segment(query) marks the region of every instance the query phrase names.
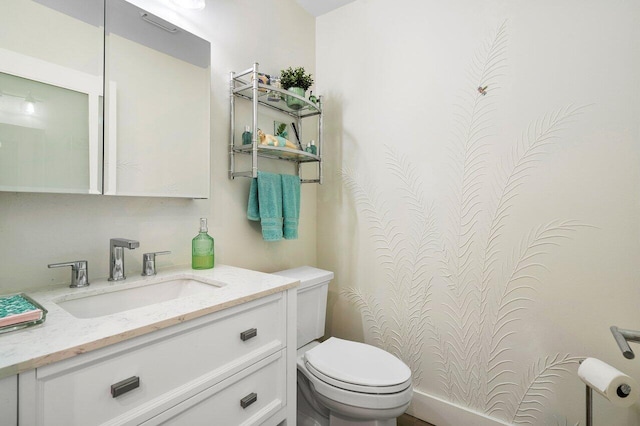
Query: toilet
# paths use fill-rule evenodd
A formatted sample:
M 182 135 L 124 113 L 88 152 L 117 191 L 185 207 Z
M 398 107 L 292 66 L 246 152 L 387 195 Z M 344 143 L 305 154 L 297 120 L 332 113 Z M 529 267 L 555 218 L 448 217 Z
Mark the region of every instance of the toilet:
M 334 276 L 333 272 L 306 266 L 274 273 L 299 280 L 297 307 L 297 426 L 396 426 L 396 420 L 409 406 L 413 394 L 411 372 L 403 362 L 393 355 L 379 348 L 365 344 L 332 337 L 323 342 L 316 340 L 324 336 L 328 286 Z

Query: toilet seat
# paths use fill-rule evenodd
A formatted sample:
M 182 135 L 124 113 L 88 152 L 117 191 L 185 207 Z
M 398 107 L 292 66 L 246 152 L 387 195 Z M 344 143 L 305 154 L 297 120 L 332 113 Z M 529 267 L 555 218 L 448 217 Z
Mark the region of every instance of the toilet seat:
M 370 345 L 339 339 L 333 337 L 304 353 L 305 363 L 308 371 L 322 381 L 330 385 L 349 391 L 370 394 L 392 394 L 400 392 L 411 386 L 411 371 L 403 362 L 386 351 Z
M 306 367 L 308 371 L 320 380 L 335 387 L 349 391 L 370 394 L 391 394 L 403 391 L 411 385 L 411 379 L 396 385 L 380 387 L 372 386 L 359 385 L 347 382 L 337 380 L 325 375 L 316 369 L 310 364 L 306 362 Z

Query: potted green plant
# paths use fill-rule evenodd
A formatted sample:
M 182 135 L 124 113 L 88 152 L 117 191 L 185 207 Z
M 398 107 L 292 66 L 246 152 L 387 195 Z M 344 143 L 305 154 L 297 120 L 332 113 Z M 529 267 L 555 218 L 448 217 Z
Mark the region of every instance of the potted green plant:
M 314 81 L 311 76 L 311 74 L 306 74 L 304 67 L 298 67 L 294 69 L 291 67 L 285 70 L 281 70 L 281 76 L 280 81 L 283 89 L 287 90 L 305 99 L 306 90 L 312 85 Z M 299 110 L 304 106 L 304 102 L 301 100 L 291 96 L 287 96 L 287 103 L 288 107 L 295 110 Z

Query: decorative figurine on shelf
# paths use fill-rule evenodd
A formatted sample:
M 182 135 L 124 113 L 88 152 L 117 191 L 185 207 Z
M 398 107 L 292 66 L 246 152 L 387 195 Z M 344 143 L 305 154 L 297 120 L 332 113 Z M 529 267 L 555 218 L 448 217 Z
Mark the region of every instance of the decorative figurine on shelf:
M 262 73 L 258 73 L 258 77 L 257 78 L 259 83 L 265 85 L 269 85 L 270 83 L 270 76 L 267 74 Z M 261 92 L 267 92 L 267 88 L 260 87 L 259 90 Z M 254 80 L 254 78 L 252 74 L 252 83 Z
M 314 94 L 313 96 L 313 91 L 311 91 L 310 94 L 309 98 L 308 98 L 311 103 L 317 104 L 318 101 L 316 96 Z
M 258 135 L 261 145 L 264 145 L 280 147 L 285 147 L 293 149 L 298 149 L 298 147 L 290 141 L 281 136 L 277 136 L 266 134 L 260 129 L 258 131 Z

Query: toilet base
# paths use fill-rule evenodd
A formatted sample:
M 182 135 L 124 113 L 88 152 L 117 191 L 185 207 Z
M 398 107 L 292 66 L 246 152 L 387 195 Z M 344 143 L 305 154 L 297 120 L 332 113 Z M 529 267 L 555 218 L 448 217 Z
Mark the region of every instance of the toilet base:
M 375 420 L 367 420 L 361 421 L 354 419 L 344 419 L 338 416 L 333 413 L 331 413 L 329 420 L 329 425 L 332 426 L 397 426 L 396 418 L 389 419 Z
M 328 410 L 324 410 L 327 415 L 325 416 L 319 413 L 317 407 L 315 409 L 307 399 L 312 397 L 309 395 L 305 396 L 300 384 L 297 385 L 297 416 L 296 426 L 330 426 L 328 414 Z M 298 380 L 307 380 L 298 371 Z M 308 390 L 308 383 L 307 388 Z
M 408 407 L 409 403 L 393 410 L 385 410 L 386 418 L 380 419 L 371 419 L 376 416 L 375 410 L 346 406 L 326 398 L 319 394 L 310 392 L 312 386 L 304 375 L 298 370 L 297 397 L 297 426 L 397 426 L 396 418 L 402 414 Z M 348 408 L 349 413 L 360 418 L 355 418 L 346 416 L 342 416 L 331 410 L 325 405 L 317 403 L 322 401 L 329 406 L 335 409 L 341 407 L 341 412 Z M 395 416 L 391 418 L 387 417 Z

